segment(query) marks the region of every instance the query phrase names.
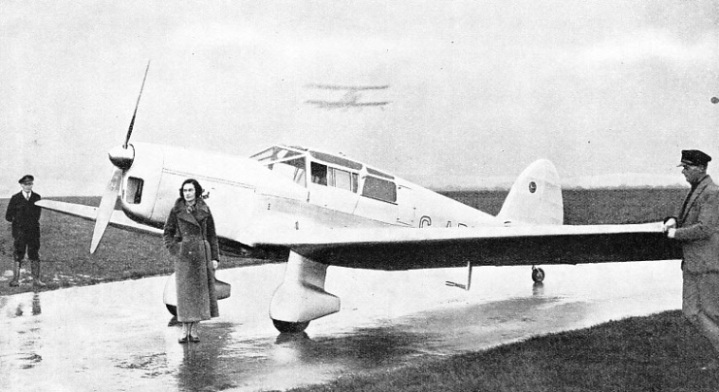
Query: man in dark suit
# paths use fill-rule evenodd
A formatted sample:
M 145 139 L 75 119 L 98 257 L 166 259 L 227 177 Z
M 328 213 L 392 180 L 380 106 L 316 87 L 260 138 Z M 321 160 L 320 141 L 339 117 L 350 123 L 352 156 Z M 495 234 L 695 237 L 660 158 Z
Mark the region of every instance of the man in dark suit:
M 9 286 L 19 286 L 20 265 L 24 258 L 26 253 L 31 262 L 31 267 L 33 279 L 33 284 L 40 287 L 47 286 L 40 280 L 40 262 L 39 258 L 40 236 L 40 228 L 39 221 L 42 209 L 34 204 L 41 199 L 40 195 L 32 191 L 34 180 L 33 175 L 25 175 L 19 181 L 23 190 L 11 197 L 6 213 L 6 220 L 12 223 L 12 234 L 14 241 L 14 261 L 13 268 L 14 276 Z
M 719 367 L 719 188 L 706 173 L 707 166 L 712 157 L 698 150 L 683 150 L 681 161 L 682 172 L 691 188 L 675 217 L 666 219 L 664 227 L 668 237 L 681 242 L 683 253 L 682 269 L 683 273 L 683 298 L 682 311 L 686 318 L 709 340 L 715 351 L 714 357 L 702 370 L 716 371 Z

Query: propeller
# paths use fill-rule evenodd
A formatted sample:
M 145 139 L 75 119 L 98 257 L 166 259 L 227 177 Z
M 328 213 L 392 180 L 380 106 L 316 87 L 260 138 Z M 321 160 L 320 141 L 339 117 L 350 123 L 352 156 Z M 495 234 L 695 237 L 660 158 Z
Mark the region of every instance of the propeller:
M 124 172 L 130 168 L 134 160 L 134 148 L 130 148 L 129 141 L 133 130 L 137 112 L 146 79 L 149 69 L 150 61 L 148 61 L 142 83 L 133 114 L 127 133 L 124 144 L 114 148 L 109 151 L 109 158 L 115 167 L 113 174 L 104 192 L 99 206 L 90 249 L 91 254 L 95 252 L 99 244 L 110 221 L 121 187 L 122 180 Z

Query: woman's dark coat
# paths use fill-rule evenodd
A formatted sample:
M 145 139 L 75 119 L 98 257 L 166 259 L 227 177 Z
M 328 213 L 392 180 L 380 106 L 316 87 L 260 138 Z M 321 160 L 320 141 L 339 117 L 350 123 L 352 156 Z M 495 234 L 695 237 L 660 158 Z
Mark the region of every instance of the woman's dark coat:
M 165 224 L 163 237 L 165 246 L 169 251 L 175 267 L 177 294 L 177 321 L 182 322 L 193 322 L 218 317 L 219 313 L 214 283 L 215 279 L 211 260 L 218 260 L 218 245 L 213 218 L 209 208 L 201 199 L 197 200 L 194 213 L 188 212 L 184 200 L 179 198 L 172 209 Z

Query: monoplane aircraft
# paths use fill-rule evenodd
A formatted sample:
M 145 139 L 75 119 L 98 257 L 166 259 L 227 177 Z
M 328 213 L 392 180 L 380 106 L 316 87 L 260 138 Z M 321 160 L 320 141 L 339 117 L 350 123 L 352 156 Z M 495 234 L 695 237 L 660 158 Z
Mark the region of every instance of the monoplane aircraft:
M 310 321 L 340 311 L 340 299 L 324 290 L 328 266 L 384 270 L 401 270 L 469 266 L 532 265 L 532 278 L 540 282 L 545 273 L 534 265 L 676 259 L 679 251 L 663 236 L 660 222 L 620 225 L 563 225 L 563 202 L 557 171 L 550 161 L 542 159 L 531 164 L 515 181 L 497 217 L 482 212 L 396 176 L 385 170 L 345 156 L 298 146 L 275 145 L 245 157 L 159 144 L 129 143 L 142 91 L 142 87 L 124 144 L 109 151 L 109 157 L 115 169 L 98 208 L 50 200 L 39 202 L 40 207 L 96 221 L 91 247 L 94 253 L 108 225 L 158 235 L 176 199 L 178 186 L 187 178 L 198 179 L 206 190 L 206 200 L 215 217 L 221 250 L 238 254 L 244 248 L 283 250 L 289 254 L 284 279 L 269 304 L 270 316 L 279 332 L 304 331 Z M 118 196 L 124 213 L 113 212 Z
M 330 109 L 342 108 L 359 107 L 384 106 L 390 103 L 389 101 L 375 101 L 359 102 L 360 96 L 359 91 L 372 90 L 383 90 L 388 88 L 388 85 L 376 86 L 351 86 L 335 85 L 313 84 L 306 87 L 327 90 L 332 90 L 347 91 L 339 100 L 306 100 L 305 103 L 314 105 L 319 108 Z

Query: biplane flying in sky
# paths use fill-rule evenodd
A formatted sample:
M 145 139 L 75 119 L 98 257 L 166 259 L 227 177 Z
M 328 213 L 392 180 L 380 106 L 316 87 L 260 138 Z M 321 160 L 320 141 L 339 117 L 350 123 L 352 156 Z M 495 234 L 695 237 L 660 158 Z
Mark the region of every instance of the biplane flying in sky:
M 221 251 L 236 254 L 247 248 L 285 251 L 289 255 L 283 281 L 276 290 L 269 306 L 270 317 L 280 332 L 297 332 L 305 329 L 310 321 L 340 311 L 340 298 L 325 291 L 326 270 L 329 266 L 383 270 L 401 270 L 456 267 L 491 266 L 532 265 L 532 279 L 542 281 L 544 273 L 537 265 L 677 259 L 680 251 L 662 234 L 661 222 L 619 225 L 563 225 L 563 203 L 558 173 L 551 161 L 540 159 L 532 164 L 517 178 L 497 216 L 487 214 L 394 175 L 388 171 L 346 156 L 299 146 L 273 145 L 247 157 L 159 144 L 129 143 L 144 83 L 144 79 L 124 144 L 109 150 L 109 158 L 115 169 L 98 208 L 51 200 L 37 202 L 43 208 L 96 221 L 90 251 L 96 251 L 107 225 L 158 235 L 176 199 L 178 186 L 187 178 L 198 179 L 206 191 L 206 202 L 214 213 Z M 113 210 L 119 196 L 123 213 Z
M 313 105 L 319 108 L 328 109 L 333 109 L 357 107 L 381 107 L 391 103 L 388 101 L 359 101 L 361 97 L 360 91 L 375 90 L 384 90 L 388 88 L 388 85 L 374 86 L 349 86 L 339 85 L 313 84 L 306 87 L 323 90 L 329 90 L 344 91 L 345 93 L 339 100 L 306 100 L 305 103 Z

